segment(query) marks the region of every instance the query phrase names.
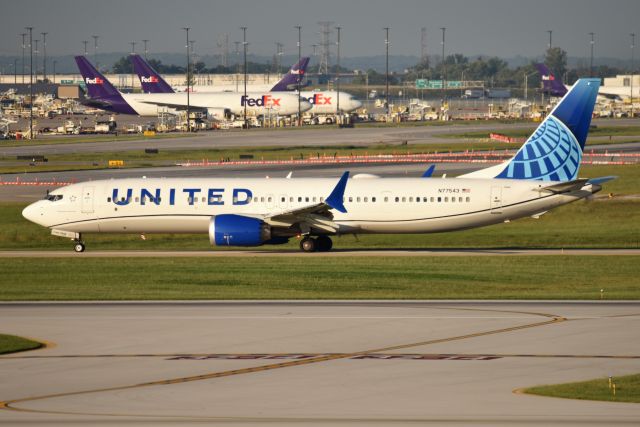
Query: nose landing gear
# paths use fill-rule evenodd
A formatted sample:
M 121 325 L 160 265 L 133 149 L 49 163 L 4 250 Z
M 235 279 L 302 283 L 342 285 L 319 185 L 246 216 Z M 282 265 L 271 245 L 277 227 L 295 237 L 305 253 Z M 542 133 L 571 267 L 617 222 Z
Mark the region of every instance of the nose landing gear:
M 85 248 L 85 244 L 84 243 L 81 239 L 81 235 L 80 237 L 79 233 L 76 239 L 74 239 L 75 244 L 74 245 L 74 250 L 77 254 L 78 253 L 84 252 Z

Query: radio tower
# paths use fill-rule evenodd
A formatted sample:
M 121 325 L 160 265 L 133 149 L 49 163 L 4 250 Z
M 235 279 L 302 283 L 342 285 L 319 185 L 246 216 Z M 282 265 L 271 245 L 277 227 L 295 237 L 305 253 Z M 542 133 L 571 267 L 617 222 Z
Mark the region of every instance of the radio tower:
M 225 68 L 229 66 L 229 33 L 225 33 L 220 35 L 218 39 L 217 46 L 219 50 L 220 58 L 220 64 Z
M 427 48 L 427 32 L 425 27 L 421 27 L 421 65 L 425 68 L 429 68 L 429 62 Z
M 333 22 L 331 21 L 321 21 L 317 23 L 321 26 L 320 34 L 321 38 L 320 45 L 320 52 L 319 69 L 317 73 L 327 75 L 329 72 L 330 48 L 330 38 L 332 30 L 331 30 Z

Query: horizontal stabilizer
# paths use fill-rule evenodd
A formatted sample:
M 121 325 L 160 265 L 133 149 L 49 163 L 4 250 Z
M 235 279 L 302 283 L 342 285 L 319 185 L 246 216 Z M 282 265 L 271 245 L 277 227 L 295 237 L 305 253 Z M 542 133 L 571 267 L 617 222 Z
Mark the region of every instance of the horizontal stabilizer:
M 587 184 L 589 180 L 587 179 L 578 179 L 570 181 L 563 182 L 548 186 L 538 189 L 538 191 L 546 191 L 558 194 L 559 193 L 565 193 L 573 191 L 579 190 Z
M 601 177 L 589 179 L 587 183 L 590 184 L 596 185 L 600 185 L 602 184 L 618 178 L 617 176 L 604 176 L 606 177 Z

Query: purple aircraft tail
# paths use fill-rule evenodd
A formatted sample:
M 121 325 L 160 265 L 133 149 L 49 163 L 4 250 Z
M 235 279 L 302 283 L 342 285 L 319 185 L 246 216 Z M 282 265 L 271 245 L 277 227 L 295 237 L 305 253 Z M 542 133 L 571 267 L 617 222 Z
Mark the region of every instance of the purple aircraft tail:
M 568 91 L 560 79 L 555 77 L 550 71 L 546 65 L 541 63 L 535 64 L 535 66 L 538 70 L 541 76 L 543 84 L 543 90 L 552 96 L 561 97 L 565 95 Z
M 120 93 L 84 56 L 76 56 L 75 59 L 87 89 L 88 94 L 90 98 L 84 102 L 87 105 L 116 113 L 131 114 L 137 114 L 125 100 Z
M 297 89 L 299 83 L 303 80 L 310 58 L 308 57 L 302 57 L 298 63 L 294 64 L 288 72 L 271 90 L 275 92 L 286 91 L 292 91 Z
M 150 65 L 144 58 L 136 54 L 132 54 L 130 58 L 133 65 L 134 69 L 140 80 L 144 93 L 174 93 L 174 91 L 171 87 Z

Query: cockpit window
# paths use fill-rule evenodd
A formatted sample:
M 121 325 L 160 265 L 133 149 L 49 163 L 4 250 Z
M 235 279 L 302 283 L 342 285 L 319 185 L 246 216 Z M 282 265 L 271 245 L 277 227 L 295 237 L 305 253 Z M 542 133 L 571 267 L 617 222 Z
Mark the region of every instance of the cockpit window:
M 56 194 L 58 195 L 51 194 L 47 194 L 45 198 L 46 200 L 53 201 L 57 201 L 62 199 L 63 197 L 63 195 Z

